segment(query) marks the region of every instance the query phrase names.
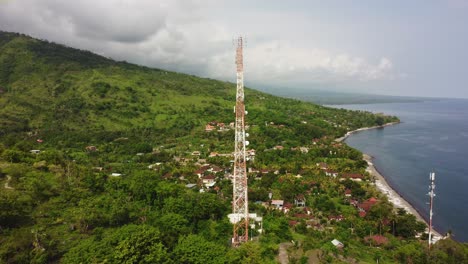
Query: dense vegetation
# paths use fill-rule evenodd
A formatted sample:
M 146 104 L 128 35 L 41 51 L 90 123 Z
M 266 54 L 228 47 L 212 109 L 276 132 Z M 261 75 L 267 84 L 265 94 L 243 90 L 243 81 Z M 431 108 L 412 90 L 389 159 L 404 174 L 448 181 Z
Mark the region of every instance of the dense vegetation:
M 449 239 L 439 242 L 429 255 L 423 238 L 415 238 L 425 227 L 404 211 L 394 211 L 386 199 L 374 190 L 360 152 L 333 140 L 354 129 L 397 121 L 396 117 L 328 108 L 295 100 L 276 97 L 250 89 L 246 90 L 247 119 L 251 154 L 249 164 L 249 196 L 251 211 L 263 216 L 263 233 L 251 229 L 254 240 L 234 249 L 229 244 L 233 229 L 228 220 L 232 190 L 230 175 L 234 133 L 228 126 L 233 120 L 235 86 L 229 83 L 118 62 L 83 51 L 13 33 L 0 32 L 0 221 L 0 262 L 11 263 L 267 263 L 277 261 L 278 251 L 287 248 L 291 262 L 302 263 L 312 260 L 331 263 L 360 262 L 459 263 L 467 260 L 467 246 Z M 376 197 L 376 201 L 363 217 L 352 201 L 362 203 Z M 269 203 L 269 192 L 274 200 L 283 200 L 286 206 L 281 210 L 272 208 Z M 362 175 L 363 181 L 338 180 L 347 173 Z M 345 245 L 340 249 L 330 243 L 335 238 Z M 372 234 L 379 234 L 386 241 L 372 239 Z M 211 186 L 203 181 L 214 180 L 208 175 L 213 175 L 215 184 Z M 306 205 L 290 205 L 297 200 L 302 200 Z M 340 177 L 328 176 L 333 169 Z M 294 246 L 283 244 L 292 240 Z

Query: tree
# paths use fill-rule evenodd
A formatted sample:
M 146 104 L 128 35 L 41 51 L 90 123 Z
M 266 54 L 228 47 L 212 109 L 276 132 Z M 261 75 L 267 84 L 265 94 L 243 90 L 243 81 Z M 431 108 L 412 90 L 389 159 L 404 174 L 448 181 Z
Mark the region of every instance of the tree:
M 250 264 L 263 263 L 265 262 L 263 258 L 262 259 L 262 254 L 260 244 L 256 242 L 250 242 L 250 241 L 240 245 L 238 248 L 235 248 L 229 251 L 227 255 L 227 262 L 235 264 L 240 263 Z
M 120 242 L 115 248 L 115 260 L 120 263 L 129 263 L 127 264 L 136 263 L 173 263 L 166 249 L 161 242 L 158 229 L 148 226 L 142 226 L 138 232 L 132 233 L 130 237 Z
M 187 235 L 190 231 L 189 222 L 182 216 L 178 214 L 174 213 L 163 214 L 156 222 L 156 224 L 162 232 L 161 236 L 162 240 L 167 247 L 172 248 L 178 240 L 179 236 L 183 235 Z
M 211 242 L 198 235 L 187 235 L 189 236 L 182 237 L 179 241 L 173 252 L 174 259 L 177 259 L 179 263 L 194 264 L 219 263 L 226 263 L 226 258 L 225 254 L 226 252 L 226 248 L 216 243 Z
M 30 214 L 32 209 L 33 201 L 31 197 L 27 194 L 21 194 L 15 191 L 9 190 L 2 190 L 0 193 L 0 229 L 6 227 L 12 227 L 21 225 L 30 221 Z

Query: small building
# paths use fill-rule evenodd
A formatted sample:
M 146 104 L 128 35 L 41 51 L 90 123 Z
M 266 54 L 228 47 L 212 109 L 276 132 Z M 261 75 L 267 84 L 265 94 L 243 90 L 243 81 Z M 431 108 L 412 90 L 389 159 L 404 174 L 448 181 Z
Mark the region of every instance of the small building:
M 111 173 L 111 175 L 109 176 L 115 177 L 119 177 L 123 175 L 120 173 Z
M 190 154 L 193 156 L 200 156 L 201 154 L 201 152 L 199 151 L 194 151 Z
M 335 171 L 330 169 L 325 169 L 325 174 L 326 176 L 330 176 L 336 178 L 338 176 L 338 172 Z
M 283 204 L 283 208 L 282 209 L 285 214 L 287 213 L 292 209 L 293 205 L 293 204 L 287 202 Z
M 284 200 L 272 200 L 271 203 L 271 205 L 277 209 L 282 209 L 284 204 Z
M 195 188 L 193 187 L 197 186 L 197 184 L 189 183 L 191 184 L 186 184 L 185 186 L 190 189 Z
M 36 154 L 38 154 L 42 151 L 40 150 L 30 150 L 31 153 Z
M 88 146 L 84 148 L 87 150 L 85 151 L 91 152 L 93 152 L 97 151 L 97 150 L 96 146 Z
M 343 215 L 332 215 L 334 216 L 330 216 L 327 218 L 331 221 L 333 221 L 333 220 L 337 222 L 339 222 L 343 220 L 344 220 L 344 219 Z
M 318 163 L 316 164 L 321 170 L 325 170 L 328 169 L 328 164 L 323 162 Z
M 210 132 L 216 129 L 216 127 L 209 124 L 208 123 L 205 127 L 205 131 L 208 132 Z
M 368 212 L 378 201 L 376 198 L 372 197 L 367 200 L 359 204 L 358 203 L 358 208 L 361 212 L 362 211 Z
M 202 179 L 203 184 L 206 184 L 204 185 L 214 183 L 216 182 L 216 177 L 213 175 L 205 175 L 207 176 L 203 176 Z
M 261 171 L 255 168 L 249 167 L 248 169 L 248 173 L 258 173 Z
M 213 167 L 208 170 L 212 172 L 214 173 L 217 173 L 225 171 L 223 169 L 217 166 L 213 166 Z
M 345 197 L 351 197 L 352 195 L 352 193 L 350 189 L 346 189 L 345 192 Z
M 299 148 L 301 152 L 302 153 L 307 154 L 309 151 L 310 150 L 306 147 L 301 147 Z
M 306 200 L 303 194 L 300 194 L 296 196 L 294 200 L 294 204 L 299 207 L 303 207 L 305 206 L 305 202 Z
M 362 174 L 356 173 L 347 173 L 343 174 L 341 179 L 339 180 L 344 180 L 349 179 L 353 181 L 361 181 L 365 178 L 364 177 Z
M 336 239 L 334 239 L 330 242 L 337 248 L 342 249 L 344 246 L 344 244 L 338 240 Z

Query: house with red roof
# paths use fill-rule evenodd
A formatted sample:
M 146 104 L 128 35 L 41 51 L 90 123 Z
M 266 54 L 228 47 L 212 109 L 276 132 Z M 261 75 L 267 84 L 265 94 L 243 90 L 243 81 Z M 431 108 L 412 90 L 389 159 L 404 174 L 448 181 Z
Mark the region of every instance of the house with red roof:
M 361 203 L 357 206 L 360 212 L 365 212 L 366 213 L 379 201 L 376 198 L 372 197 L 367 200 Z M 361 217 L 364 217 L 367 214 L 363 214 L 364 216 L 361 216 L 361 213 L 360 214 Z
M 203 176 L 202 179 L 203 184 L 211 184 L 216 182 L 216 177 L 214 175 L 210 174 L 210 175 Z
M 351 197 L 352 195 L 352 193 L 350 189 L 346 189 L 345 192 L 345 197 Z
M 345 173 L 341 176 L 343 177 L 339 180 L 343 180 L 350 179 L 353 181 L 362 181 L 364 179 L 364 175 L 357 173 Z
M 208 132 L 210 132 L 216 129 L 216 127 L 212 125 L 208 124 L 205 126 L 205 131 Z

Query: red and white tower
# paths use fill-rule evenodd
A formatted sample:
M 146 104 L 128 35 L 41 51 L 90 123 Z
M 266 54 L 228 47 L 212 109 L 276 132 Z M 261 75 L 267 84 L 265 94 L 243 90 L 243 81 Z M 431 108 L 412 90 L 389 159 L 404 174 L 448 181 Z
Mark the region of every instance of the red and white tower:
M 247 181 L 246 158 L 246 146 L 249 142 L 246 142 L 245 123 L 245 113 L 246 115 L 244 100 L 243 67 L 243 40 L 241 36 L 237 40 L 236 58 L 237 72 L 237 87 L 235 113 L 235 140 L 234 163 L 233 186 L 233 202 L 232 204 L 233 212 L 230 216 L 231 223 L 234 225 L 233 232 L 232 245 L 237 246 L 243 242 L 248 241 L 249 214 L 248 205 L 248 190 Z

